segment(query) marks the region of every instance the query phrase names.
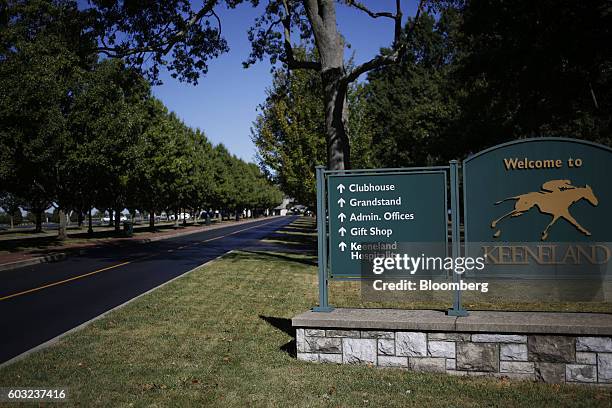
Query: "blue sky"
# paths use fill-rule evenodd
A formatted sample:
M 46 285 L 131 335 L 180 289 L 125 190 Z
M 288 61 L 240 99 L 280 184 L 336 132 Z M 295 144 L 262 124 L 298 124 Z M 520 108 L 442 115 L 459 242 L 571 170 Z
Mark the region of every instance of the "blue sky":
M 260 12 L 246 4 L 232 10 L 223 10 L 219 13 L 222 20 L 222 30 L 231 50 L 219 58 L 210 62 L 208 75 L 201 78 L 197 86 L 179 82 L 164 72 L 162 76 L 164 84 L 153 88 L 154 95 L 162 100 L 167 107 L 174 112 L 189 126 L 202 129 L 213 143 L 224 143 L 231 152 L 248 161 L 253 161 L 256 150 L 250 139 L 250 128 L 257 114 L 256 107 L 265 100 L 265 89 L 271 84 L 270 64 L 265 60 L 247 69 L 242 68 L 242 62 L 249 56 L 250 46 L 247 36 L 247 30 Z M 391 45 L 393 33 L 393 22 L 386 18 L 372 19 L 362 12 L 342 6 L 338 6 L 338 23 L 341 32 L 352 46 L 348 53 L 353 53 L 356 64 L 372 58 L 381 47 Z M 371 9 L 378 11 L 392 11 L 396 0 L 368 0 L 363 2 Z M 415 0 L 404 0 L 403 11 L 405 17 L 414 15 L 416 4 Z

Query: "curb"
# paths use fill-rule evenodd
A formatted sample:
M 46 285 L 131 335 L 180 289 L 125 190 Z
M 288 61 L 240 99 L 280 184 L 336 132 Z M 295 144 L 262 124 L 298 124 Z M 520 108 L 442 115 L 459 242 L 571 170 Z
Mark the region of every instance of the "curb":
M 57 254 L 45 255 L 47 256 L 33 258 L 1 264 L 0 265 L 0 271 L 5 271 L 38 264 L 43 263 L 47 263 L 59 261 L 67 258 L 68 255 L 65 253 L 55 253 Z
M 3 264 L 0 264 L 0 272 L 44 263 L 48 263 L 60 261 L 75 255 L 81 255 L 88 250 L 95 248 L 99 248 L 99 246 L 93 245 L 90 247 L 75 247 L 73 251 L 51 254 L 40 257 L 32 258 L 19 261 L 15 261 Z M 283 216 L 272 216 L 249 220 L 239 222 L 235 222 L 229 225 L 212 225 L 205 229 L 188 231 L 182 233 L 160 236 L 129 241 L 129 244 L 137 245 L 169 239 L 222 228 L 225 227 L 229 227 L 234 225 L 247 224 L 267 219 L 279 218 Z M 101 245 L 106 245 L 106 243 Z

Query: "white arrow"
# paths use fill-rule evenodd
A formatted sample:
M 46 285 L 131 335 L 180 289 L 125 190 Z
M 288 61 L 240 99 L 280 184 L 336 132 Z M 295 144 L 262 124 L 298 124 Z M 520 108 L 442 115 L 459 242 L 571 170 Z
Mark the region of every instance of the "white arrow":
M 337 202 L 341 208 L 343 207 L 346 201 L 342 198 L 340 198 Z
M 337 190 L 339 190 L 340 194 L 342 194 L 345 188 L 346 187 L 342 184 L 340 184 L 337 186 Z
M 343 227 L 341 227 L 338 231 L 341 236 L 344 237 L 345 233 L 346 235 L 347 230 Z
M 345 218 L 346 218 L 346 215 L 342 213 L 341 212 L 338 216 L 338 219 L 341 220 L 339 221 L 343 223 Z
M 347 244 L 343 242 L 342 241 L 339 245 L 340 250 L 343 252 L 344 252 L 347 246 Z

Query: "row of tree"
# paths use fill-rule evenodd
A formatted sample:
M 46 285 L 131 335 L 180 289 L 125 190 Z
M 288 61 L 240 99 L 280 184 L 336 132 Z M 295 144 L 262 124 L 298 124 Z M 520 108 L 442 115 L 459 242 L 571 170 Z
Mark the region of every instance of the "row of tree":
M 612 146 L 612 44 L 609 40 L 612 15 L 608 3 L 602 0 L 581 4 L 570 1 L 490 0 L 472 0 L 460 3 L 453 2 L 439 8 L 436 13 L 422 13 L 416 26 L 413 19 L 408 21 L 401 34 L 406 50 L 399 64 L 371 70 L 366 81 L 348 88 L 348 113 L 347 127 L 350 143 L 352 168 L 424 166 L 448 163 L 452 159 L 462 159 L 489 146 L 523 137 L 556 136 L 581 138 Z M 276 178 L 288 194 L 312 205 L 315 199 L 314 166 L 326 162 L 325 116 L 322 111 L 325 97 L 320 77 L 317 73 L 305 70 L 288 72 L 279 68 L 274 74 L 274 80 L 252 130 L 252 138 L 258 148 L 260 166 Z M 301 59 L 317 59 L 316 52 L 301 50 Z M 382 50 L 383 55 L 394 51 Z
M 0 201 L 6 212 L 13 213 L 19 207 L 36 214 L 36 228 L 40 231 L 43 212 L 52 205 L 60 209 L 60 222 L 71 209 L 82 215 L 95 208 L 119 213 L 125 208 L 149 212 L 152 228 L 155 212 L 189 210 L 194 213 L 211 208 L 239 213 L 248 208 L 258 212 L 279 204 L 282 196 L 255 164 L 247 163 L 230 154 L 223 145 L 213 146 L 201 131 L 189 128 L 152 96 L 150 85 L 137 69 L 126 65 L 122 59 L 101 59 L 87 50 L 95 39 L 74 28 L 78 26 L 69 14 L 79 15 L 75 5 L 36 1 L 15 4 L 14 14 L 0 30 L 0 173 Z M 65 229 L 60 228 L 60 237 L 65 236 Z M 120 228 L 117 215 L 114 227 Z

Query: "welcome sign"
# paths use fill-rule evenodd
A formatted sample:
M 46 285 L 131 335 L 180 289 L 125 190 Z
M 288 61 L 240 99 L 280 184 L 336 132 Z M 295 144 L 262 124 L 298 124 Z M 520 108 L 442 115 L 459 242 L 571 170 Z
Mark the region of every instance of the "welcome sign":
M 611 258 L 609 243 L 612 239 L 612 184 L 609 179 L 612 168 L 612 150 L 607 147 L 575 139 L 539 138 L 520 140 L 494 147 L 466 159 L 463 165 L 464 187 L 464 216 L 466 253 L 484 255 L 487 260 L 486 272 L 492 274 L 503 272 L 515 277 L 524 274 L 532 276 L 542 273 L 572 276 L 585 276 L 592 272 L 599 277 L 606 273 L 607 265 Z
M 612 165 L 612 149 L 580 140 L 539 138 L 520 140 L 491 148 L 465 160 L 463 165 L 464 185 L 465 241 L 517 241 L 522 242 L 545 241 L 564 242 L 609 241 L 612 236 L 612 219 L 609 215 L 612 208 L 612 190 L 609 176 Z

